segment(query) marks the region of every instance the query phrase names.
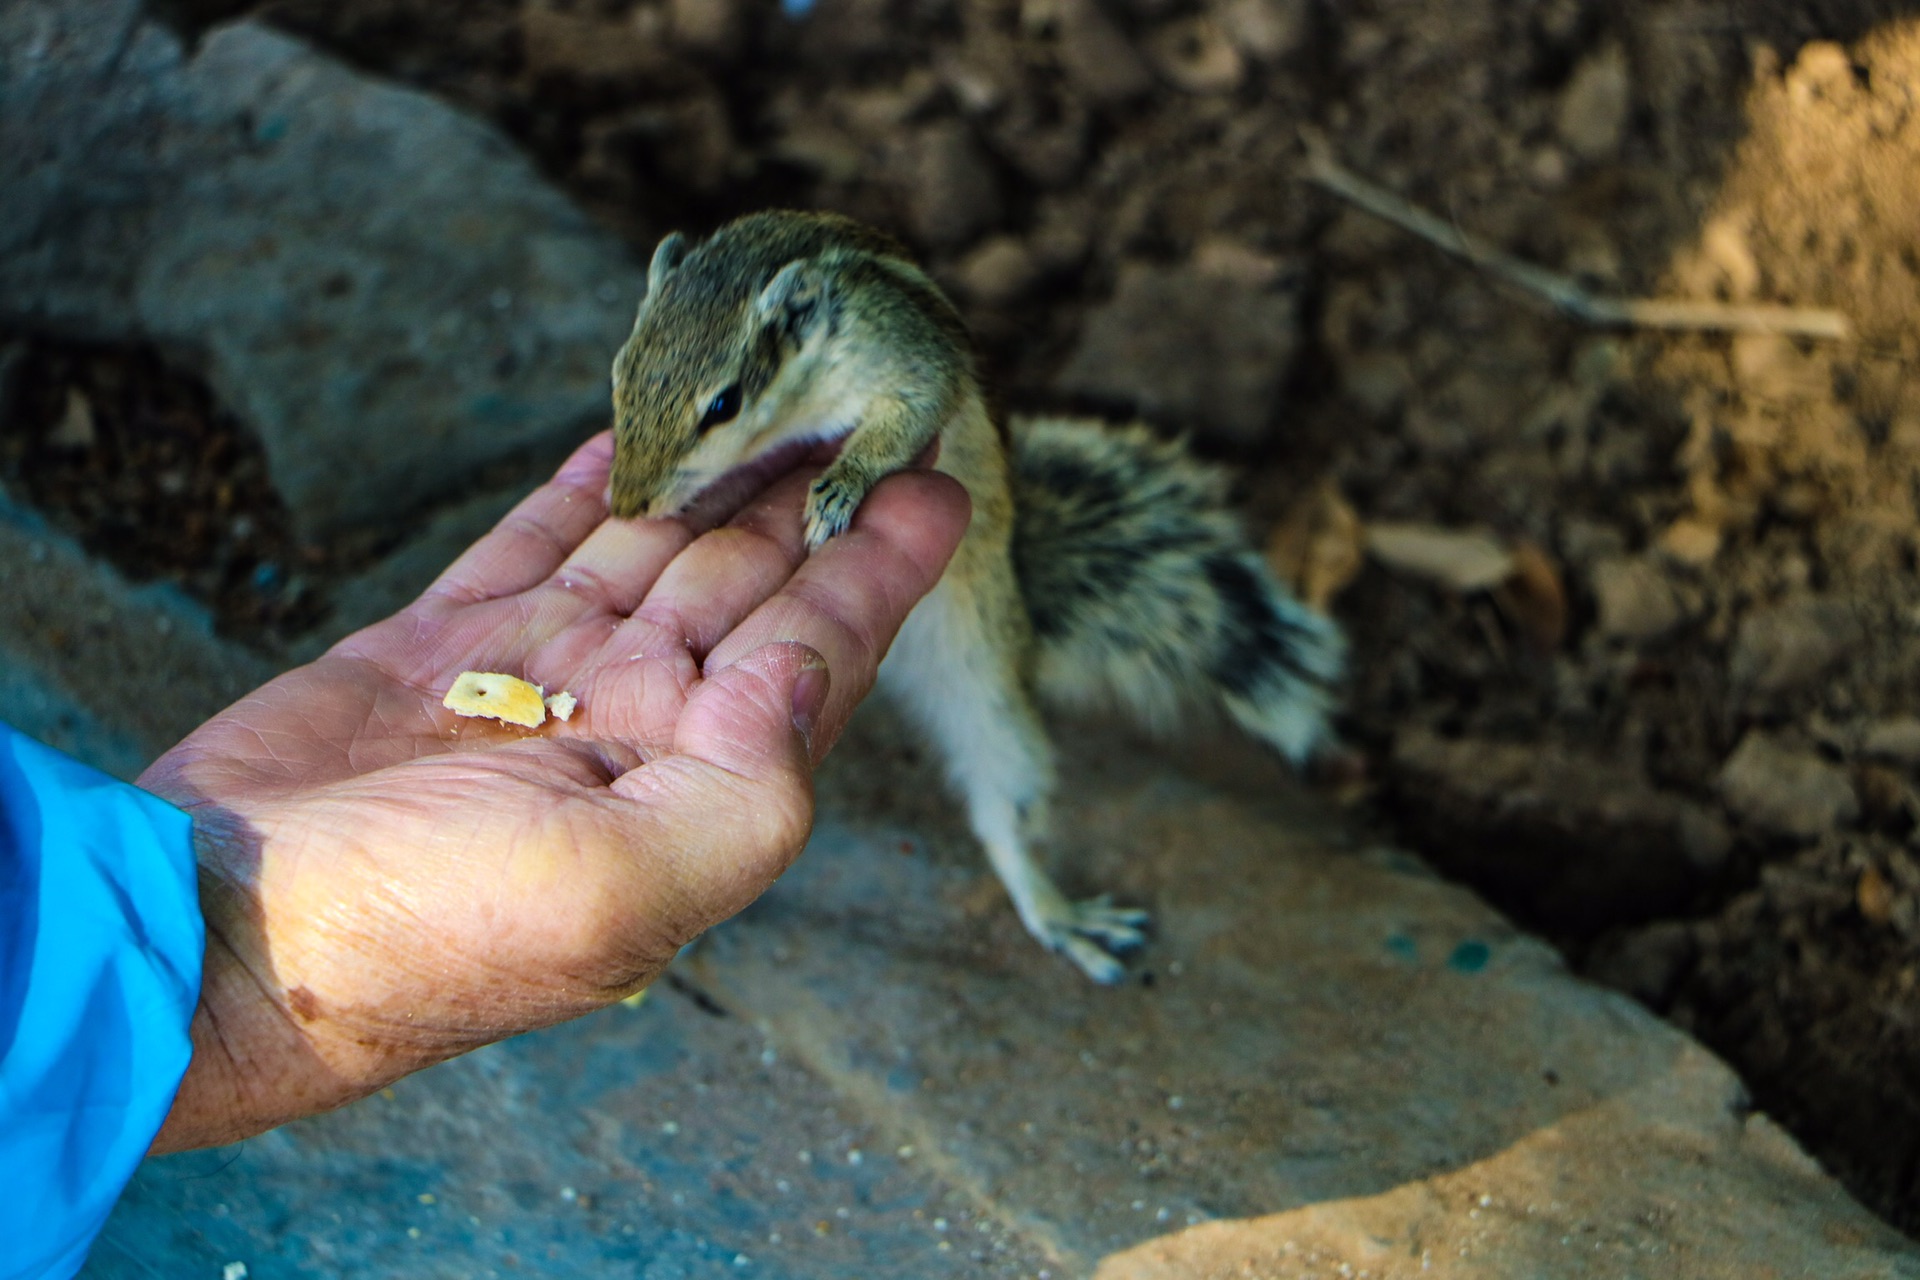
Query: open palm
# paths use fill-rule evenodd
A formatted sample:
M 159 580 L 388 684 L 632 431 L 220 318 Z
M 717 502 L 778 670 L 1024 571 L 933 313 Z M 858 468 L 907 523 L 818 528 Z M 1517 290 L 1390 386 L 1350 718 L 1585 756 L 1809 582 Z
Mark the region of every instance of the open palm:
M 609 522 L 603 496 L 612 445 L 604 435 L 588 444 L 409 607 L 241 700 L 157 761 L 140 782 L 194 814 L 209 944 L 193 1062 L 157 1151 L 225 1141 L 362 1096 L 401 1075 L 495 1039 L 576 1016 L 646 985 L 689 938 L 748 904 L 797 856 L 812 822 L 811 772 L 861 697 L 904 615 L 937 579 L 966 522 L 964 493 L 942 476 L 906 472 L 873 492 L 850 531 L 807 559 L 800 524 L 807 477 L 788 477 L 723 527 L 698 536 L 677 521 Z M 580 699 L 574 718 L 532 730 L 454 716 L 440 700 L 461 670 L 506 671 Z

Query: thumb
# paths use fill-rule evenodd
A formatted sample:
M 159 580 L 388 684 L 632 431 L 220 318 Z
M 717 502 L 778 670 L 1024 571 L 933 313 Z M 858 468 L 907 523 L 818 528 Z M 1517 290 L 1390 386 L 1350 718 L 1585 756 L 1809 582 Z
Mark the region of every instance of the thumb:
M 613 788 L 640 802 L 648 830 L 639 837 L 656 856 L 653 900 L 670 911 L 671 919 L 663 922 L 682 942 L 749 905 L 796 859 L 810 832 L 814 812 L 809 737 L 812 723 L 825 702 L 830 677 L 825 659 L 808 645 L 785 642 L 766 645 L 704 678 L 693 688 L 679 720 L 671 753 L 617 779 Z
M 718 671 L 709 670 L 691 693 L 679 719 L 673 749 L 676 754 L 692 754 L 724 769 L 749 776 L 759 776 L 778 758 L 811 776 L 811 741 L 814 724 L 825 705 L 831 681 L 827 660 L 813 647 L 797 641 L 768 643 Z M 784 758 L 797 749 L 797 761 Z

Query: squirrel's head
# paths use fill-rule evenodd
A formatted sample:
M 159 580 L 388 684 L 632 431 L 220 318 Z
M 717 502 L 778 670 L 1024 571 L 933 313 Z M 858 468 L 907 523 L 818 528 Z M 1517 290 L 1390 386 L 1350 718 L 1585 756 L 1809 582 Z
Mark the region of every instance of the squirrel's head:
M 613 365 L 616 450 L 610 482 L 610 511 L 617 517 L 675 514 L 722 475 L 819 430 L 807 408 L 825 347 L 835 327 L 832 272 L 819 256 L 782 259 L 765 238 L 736 223 L 696 247 L 676 232 L 659 243 L 648 272 L 648 288 L 633 329 Z

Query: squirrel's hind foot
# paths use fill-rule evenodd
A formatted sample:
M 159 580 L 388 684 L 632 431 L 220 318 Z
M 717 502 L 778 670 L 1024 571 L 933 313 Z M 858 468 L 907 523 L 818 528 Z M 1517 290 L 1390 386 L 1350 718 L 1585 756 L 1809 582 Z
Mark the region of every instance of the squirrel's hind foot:
M 1077 902 L 1062 902 L 1059 910 L 1028 926 L 1036 938 L 1047 948 L 1067 958 L 1091 980 L 1102 985 L 1115 985 L 1125 977 L 1125 970 L 1117 958 L 1146 944 L 1149 915 L 1145 910 L 1115 907 L 1109 894 Z

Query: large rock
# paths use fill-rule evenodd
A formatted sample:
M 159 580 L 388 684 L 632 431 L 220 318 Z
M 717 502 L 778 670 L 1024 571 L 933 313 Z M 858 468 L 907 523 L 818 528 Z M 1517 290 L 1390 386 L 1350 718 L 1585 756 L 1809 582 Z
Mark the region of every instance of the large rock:
M 107 339 L 153 339 L 196 366 L 264 440 L 275 481 L 307 535 L 392 517 L 438 494 L 459 490 L 482 466 L 519 453 L 556 451 L 607 416 L 607 372 L 642 288 L 642 276 L 618 242 L 594 227 L 496 131 L 427 96 L 369 79 L 287 37 L 250 22 L 213 29 L 191 51 L 132 0 L 11 0 L 0 8 L 0 322 Z
M 808 855 L 762 902 L 699 946 L 643 1005 L 519 1039 L 399 1084 L 391 1095 L 222 1151 L 150 1163 L 115 1216 L 89 1276 L 212 1275 L 239 1261 L 254 1275 L 552 1275 L 1081 1278 L 1527 1277 L 1920 1277 L 1920 1251 L 1855 1205 L 1746 1099 L 1725 1066 L 1635 1004 L 1572 979 L 1552 951 L 1395 850 L 1342 847 L 1339 826 L 1249 753 L 1185 752 L 1207 783 L 1124 741 L 1067 752 L 1054 851 L 1070 890 L 1106 889 L 1156 910 L 1157 936 L 1124 988 L 1097 990 L 1026 938 L 932 773 L 890 719 L 865 714 L 822 782 L 825 815 Z

